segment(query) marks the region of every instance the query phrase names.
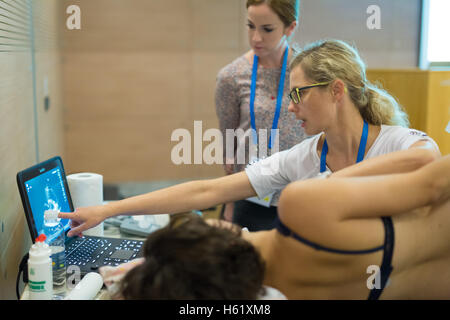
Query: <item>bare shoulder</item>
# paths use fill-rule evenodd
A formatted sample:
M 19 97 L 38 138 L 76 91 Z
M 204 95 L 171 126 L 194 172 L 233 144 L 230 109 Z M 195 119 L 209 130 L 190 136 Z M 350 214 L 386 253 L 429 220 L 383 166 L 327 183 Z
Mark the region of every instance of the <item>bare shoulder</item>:
M 377 218 L 371 219 L 344 219 L 342 218 L 347 206 L 352 206 L 351 202 L 345 204 L 340 201 L 336 202 L 336 198 L 340 198 L 345 190 L 345 179 L 341 178 L 333 179 L 312 179 L 294 182 L 288 185 L 282 192 L 278 205 L 278 213 L 281 221 L 293 232 L 311 241 L 327 247 L 345 250 L 360 250 L 375 247 L 381 243 L 382 227 L 381 220 Z

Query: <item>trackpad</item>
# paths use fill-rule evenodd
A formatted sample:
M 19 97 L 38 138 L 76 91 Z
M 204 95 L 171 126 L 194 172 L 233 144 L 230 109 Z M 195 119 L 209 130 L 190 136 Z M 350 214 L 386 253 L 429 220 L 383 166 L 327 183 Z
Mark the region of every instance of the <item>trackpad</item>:
M 129 250 L 117 250 L 109 257 L 112 259 L 116 259 L 127 260 L 131 258 L 133 256 L 134 252 L 135 251 Z

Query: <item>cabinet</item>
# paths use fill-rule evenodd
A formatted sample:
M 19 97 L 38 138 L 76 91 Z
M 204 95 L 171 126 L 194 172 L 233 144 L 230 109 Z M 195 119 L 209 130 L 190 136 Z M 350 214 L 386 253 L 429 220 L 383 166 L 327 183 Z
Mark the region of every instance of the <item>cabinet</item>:
M 367 78 L 372 82 L 381 84 L 383 88 L 393 95 L 404 108 L 408 114 L 410 119 L 411 127 L 425 132 L 437 142 L 443 155 L 450 153 L 450 134 L 446 130 L 450 120 L 450 71 L 434 71 L 414 69 L 412 70 L 394 70 L 372 69 L 367 71 Z

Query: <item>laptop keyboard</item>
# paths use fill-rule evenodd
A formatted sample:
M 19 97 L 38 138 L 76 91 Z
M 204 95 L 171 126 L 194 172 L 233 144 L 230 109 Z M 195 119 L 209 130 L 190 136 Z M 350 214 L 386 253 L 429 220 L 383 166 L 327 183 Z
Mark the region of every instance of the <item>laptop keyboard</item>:
M 67 266 L 74 265 L 81 266 L 92 265 L 97 267 L 106 265 L 115 266 L 129 261 L 137 257 L 143 245 L 143 241 L 123 239 L 120 243 L 113 245 L 109 239 L 97 238 L 79 238 L 74 241 L 66 248 Z

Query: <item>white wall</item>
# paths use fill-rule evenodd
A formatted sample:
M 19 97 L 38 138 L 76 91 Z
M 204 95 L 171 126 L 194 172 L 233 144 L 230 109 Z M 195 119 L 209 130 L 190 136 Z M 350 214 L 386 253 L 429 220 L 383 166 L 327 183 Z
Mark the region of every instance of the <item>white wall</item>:
M 300 20 L 299 27 L 293 39 L 301 45 L 323 38 L 334 38 L 354 43 L 357 47 L 369 68 L 416 68 L 418 61 L 418 55 L 420 28 L 420 16 L 421 0 L 301 0 L 300 10 Z M 370 5 L 376 5 L 380 7 L 381 13 L 381 30 L 368 30 L 366 23 L 367 19 L 370 15 L 365 12 Z

